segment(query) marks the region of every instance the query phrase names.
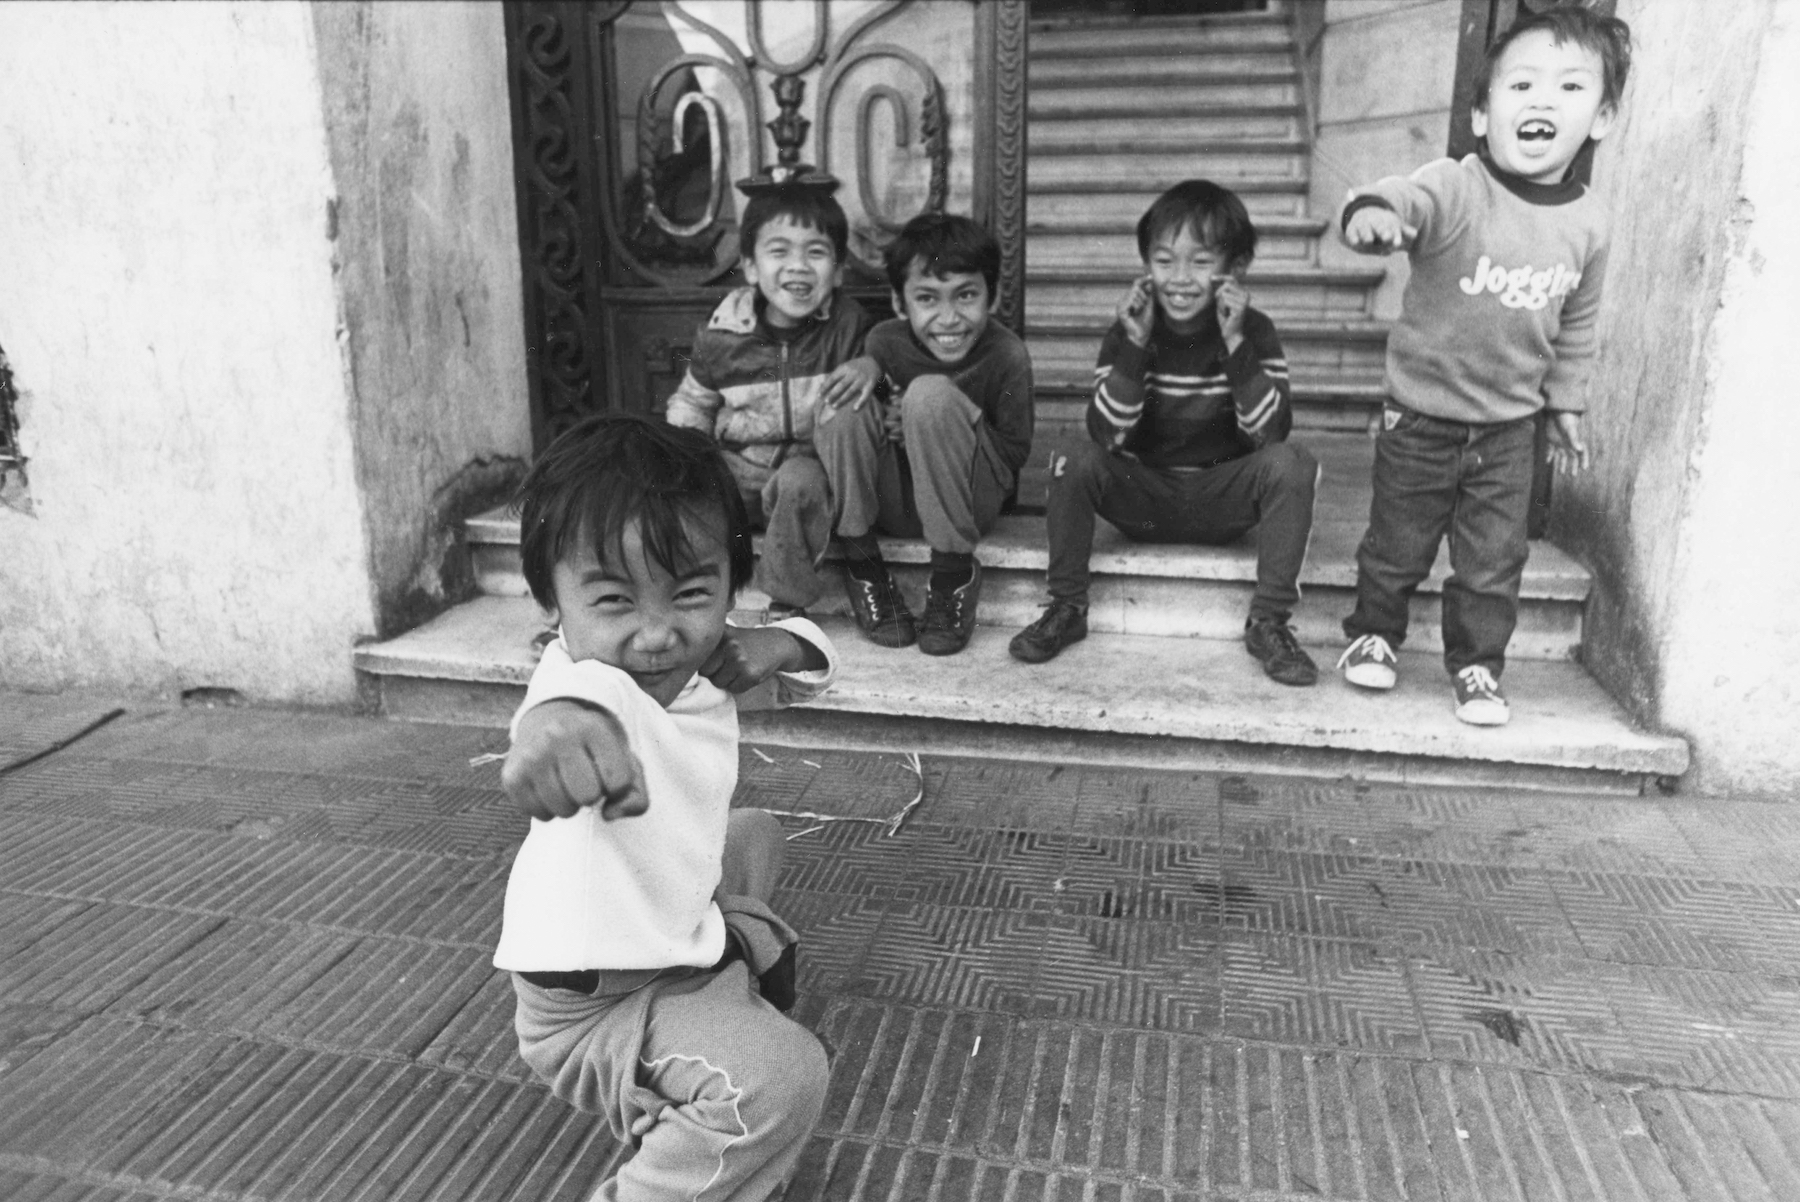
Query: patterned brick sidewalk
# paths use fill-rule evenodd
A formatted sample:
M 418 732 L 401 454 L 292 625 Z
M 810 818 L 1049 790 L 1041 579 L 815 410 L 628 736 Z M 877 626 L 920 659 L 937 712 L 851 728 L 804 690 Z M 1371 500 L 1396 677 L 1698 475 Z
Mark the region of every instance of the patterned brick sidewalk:
M 795 837 L 779 905 L 804 935 L 801 1016 L 837 1049 L 827 1116 L 789 1198 L 845 1200 L 1512 1199 L 1800 1199 L 1800 811 L 1782 805 L 1387 789 L 1341 782 L 1065 768 L 926 756 L 926 800 L 893 838 L 873 824 L 837 823 Z M 0 1198 L 20 1202 L 85 1199 L 583 1199 L 617 1152 L 601 1126 L 552 1099 L 520 1070 L 510 1039 L 510 991 L 488 966 L 506 870 L 522 826 L 472 755 L 500 746 L 499 733 L 251 709 L 135 711 L 0 782 Z M 893 813 L 918 786 L 899 757 L 799 752 L 745 748 L 741 804 L 870 816 Z M 79 716 L 0 694 L 0 763 L 47 743 Z

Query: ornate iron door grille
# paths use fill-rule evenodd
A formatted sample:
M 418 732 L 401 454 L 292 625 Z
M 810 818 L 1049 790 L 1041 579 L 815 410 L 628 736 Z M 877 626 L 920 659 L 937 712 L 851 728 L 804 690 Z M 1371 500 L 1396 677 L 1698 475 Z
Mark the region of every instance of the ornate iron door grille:
M 885 238 L 917 212 L 946 206 L 951 144 L 943 87 L 931 61 L 882 33 L 909 0 L 884 0 L 838 31 L 827 0 L 813 0 L 810 45 L 781 59 L 765 44 L 763 0 L 745 4 L 746 47 L 677 4 L 521 0 L 506 11 L 533 436 L 538 447 L 585 413 L 608 408 L 655 409 L 684 372 L 691 332 L 739 277 L 735 223 L 725 210 L 732 179 L 764 171 L 768 155 L 762 130 L 773 132 L 779 166 L 793 165 L 802 153 L 847 181 L 840 193 L 864 216 L 864 237 Z M 1017 330 L 1023 314 L 1025 0 L 946 5 L 974 20 L 970 209 L 996 234 L 1004 252 L 997 316 Z M 913 210 L 892 211 L 873 182 L 871 126 L 885 113 L 898 149 L 920 148 L 930 168 Z M 845 288 L 878 312 L 886 310 L 888 289 L 879 275 L 852 253 Z M 850 123 L 855 161 L 833 164 L 834 130 Z M 897 82 L 857 70 L 880 59 Z M 811 120 L 801 114 L 812 88 Z M 788 2 L 783 17 L 806 10 Z

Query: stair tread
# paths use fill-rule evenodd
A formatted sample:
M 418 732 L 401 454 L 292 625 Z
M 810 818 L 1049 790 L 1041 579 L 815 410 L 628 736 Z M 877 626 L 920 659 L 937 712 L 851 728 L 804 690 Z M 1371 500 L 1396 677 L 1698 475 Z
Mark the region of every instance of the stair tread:
M 1136 220 L 1107 220 L 1032 218 L 1028 216 L 1026 234 L 1109 236 L 1119 235 L 1135 237 Z M 1254 223 L 1260 235 L 1270 233 L 1315 235 L 1324 233 L 1332 224 L 1326 219 L 1305 215 L 1267 214 L 1255 216 Z
M 1072 404 L 1078 412 L 1083 408 L 1094 387 L 1092 364 L 1088 364 L 1077 374 L 1072 371 L 1066 373 L 1052 369 L 1039 369 L 1034 379 L 1034 389 L 1040 422 L 1051 416 L 1047 409 L 1059 410 Z M 1379 375 L 1351 379 L 1291 381 L 1291 392 L 1296 402 L 1336 402 L 1375 403 L 1385 400 L 1388 394 L 1384 376 Z
M 1367 286 L 1378 284 L 1387 277 L 1385 268 L 1332 267 L 1324 266 L 1267 266 L 1254 263 L 1243 275 L 1248 284 L 1319 284 L 1334 283 Z M 1116 266 L 1069 265 L 1034 267 L 1027 263 L 1026 283 L 1116 284 L 1123 287 L 1144 275 L 1142 264 L 1124 264 Z
M 1135 172 L 1113 176 L 1094 174 L 1082 179 L 1054 180 L 1027 179 L 1027 193 L 1034 195 L 1102 193 L 1112 195 L 1142 195 L 1148 198 L 1159 196 L 1177 183 L 1183 182 L 1186 176 L 1152 177 Z M 1231 190 L 1241 194 L 1306 194 L 1310 186 L 1304 177 L 1272 176 L 1257 178 L 1235 178 L 1230 181 Z
M 1392 324 L 1378 319 L 1321 318 L 1293 315 L 1278 318 L 1276 331 L 1285 337 L 1303 337 L 1308 338 L 1337 337 L 1359 340 L 1385 340 Z M 1042 335 L 1047 337 L 1100 336 L 1105 327 L 1082 322 L 1048 321 L 1033 322 L 1028 320 L 1026 324 L 1026 336 Z
M 1355 586 L 1355 553 L 1367 517 L 1374 444 L 1364 435 L 1305 432 L 1295 438 L 1318 458 L 1322 471 L 1313 537 L 1300 580 L 1303 586 L 1346 588 Z M 1098 523 L 1090 566 L 1095 573 L 1207 581 L 1254 582 L 1256 561 L 1253 536 L 1222 547 L 1133 543 L 1106 522 Z M 977 555 L 986 567 L 1043 573 L 1048 567 L 1047 534 L 1042 516 L 1008 515 L 982 541 Z M 1526 599 L 1579 601 L 1587 597 L 1592 575 L 1565 552 L 1547 542 L 1537 542 L 1527 563 L 1520 593 Z M 518 519 L 501 506 L 464 523 L 470 543 L 517 546 Z M 883 555 L 896 564 L 928 563 L 929 549 L 922 540 L 883 538 Z M 1041 430 L 1032 450 L 1032 463 L 1047 459 L 1051 446 L 1063 437 L 1084 438 Z M 1419 591 L 1438 594 L 1449 572 L 1446 551 Z
M 1136 86 L 1181 85 L 1186 86 L 1286 83 L 1298 82 L 1299 74 L 1293 67 L 1237 69 L 1213 69 L 1206 66 L 1190 67 L 1185 62 L 1180 66 L 1160 67 L 1145 67 L 1139 62 L 1128 78 L 1105 74 L 1090 76 L 1070 75 L 1031 81 L 1031 91 L 1040 95 L 1045 93 Z M 1243 53 L 1220 48 L 1216 53 Z
M 1095 634 L 1046 665 L 1018 665 L 1005 652 L 1012 628 L 981 627 L 963 653 L 945 658 L 880 648 L 861 639 L 846 618 L 822 619 L 839 652 L 840 679 L 830 692 L 792 713 L 825 710 L 1080 732 L 1125 734 L 1639 773 L 1678 774 L 1687 768 L 1688 749 L 1682 740 L 1642 732 L 1577 664 L 1518 661 L 1504 678 L 1515 711 L 1510 726 L 1471 728 L 1454 719 L 1441 661 L 1434 654 L 1401 652 L 1400 685 L 1390 693 L 1369 695 L 1345 685 L 1329 670 L 1328 647 L 1315 652 L 1326 670 L 1315 688 L 1286 688 L 1267 680 L 1237 641 Z M 529 641 L 542 622 L 535 605 L 525 598 L 479 597 L 406 634 L 355 650 L 355 667 L 369 674 L 508 685 L 522 690 L 534 667 Z
M 1129 154 L 1262 154 L 1273 155 L 1306 153 L 1309 147 L 1304 139 L 1252 135 L 1239 138 L 1219 137 L 1200 139 L 1134 137 L 1114 142 L 1098 140 L 1028 144 L 1027 160 L 1039 157 L 1115 156 Z

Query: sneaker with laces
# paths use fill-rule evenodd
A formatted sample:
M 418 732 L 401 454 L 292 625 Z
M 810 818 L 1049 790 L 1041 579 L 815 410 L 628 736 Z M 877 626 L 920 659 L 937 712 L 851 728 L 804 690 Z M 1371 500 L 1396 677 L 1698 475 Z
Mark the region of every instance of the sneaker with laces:
M 1299 687 L 1313 686 L 1318 676 L 1317 665 L 1298 643 L 1294 630 L 1284 619 L 1273 617 L 1247 619 L 1245 630 L 1245 646 L 1249 653 L 1262 663 L 1266 675 L 1281 684 Z
M 1499 726 L 1508 723 L 1510 715 L 1509 707 L 1497 680 L 1487 667 L 1477 664 L 1463 668 L 1452 677 L 1456 717 L 1466 723 L 1479 726 Z
M 929 588 L 925 613 L 918 635 L 920 649 L 926 654 L 940 656 L 955 654 L 966 646 L 973 633 L 982 581 L 982 566 L 976 561 L 970 579 L 957 589 L 945 591 Z
M 912 645 L 918 638 L 914 619 L 890 573 L 884 565 L 877 580 L 868 580 L 846 571 L 845 576 L 845 590 L 858 628 L 867 639 L 883 647 L 900 648 Z
M 1347 681 L 1362 688 L 1381 690 L 1393 689 L 1397 680 L 1397 657 L 1387 640 L 1380 635 L 1368 634 L 1353 640 L 1337 661 L 1337 667 L 1342 670 Z
M 1027 663 L 1042 663 L 1054 658 L 1063 649 L 1085 638 L 1088 632 L 1086 607 L 1067 600 L 1053 598 L 1039 618 L 1014 636 L 1009 644 L 1009 652 L 1014 658 Z

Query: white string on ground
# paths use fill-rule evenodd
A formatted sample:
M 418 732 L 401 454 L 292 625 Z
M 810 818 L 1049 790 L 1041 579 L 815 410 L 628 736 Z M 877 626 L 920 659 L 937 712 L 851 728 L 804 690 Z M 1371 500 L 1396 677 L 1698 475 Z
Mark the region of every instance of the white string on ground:
M 811 811 L 787 810 L 766 810 L 772 816 L 807 820 L 817 825 L 785 837 L 790 841 L 823 828 L 827 824 L 843 822 L 858 822 L 884 826 L 887 838 L 897 834 L 905 820 L 922 802 L 925 792 L 925 782 L 920 755 L 916 752 L 908 752 L 903 759 L 917 779 L 918 787 L 913 797 L 894 815 L 882 817 L 834 815 Z

